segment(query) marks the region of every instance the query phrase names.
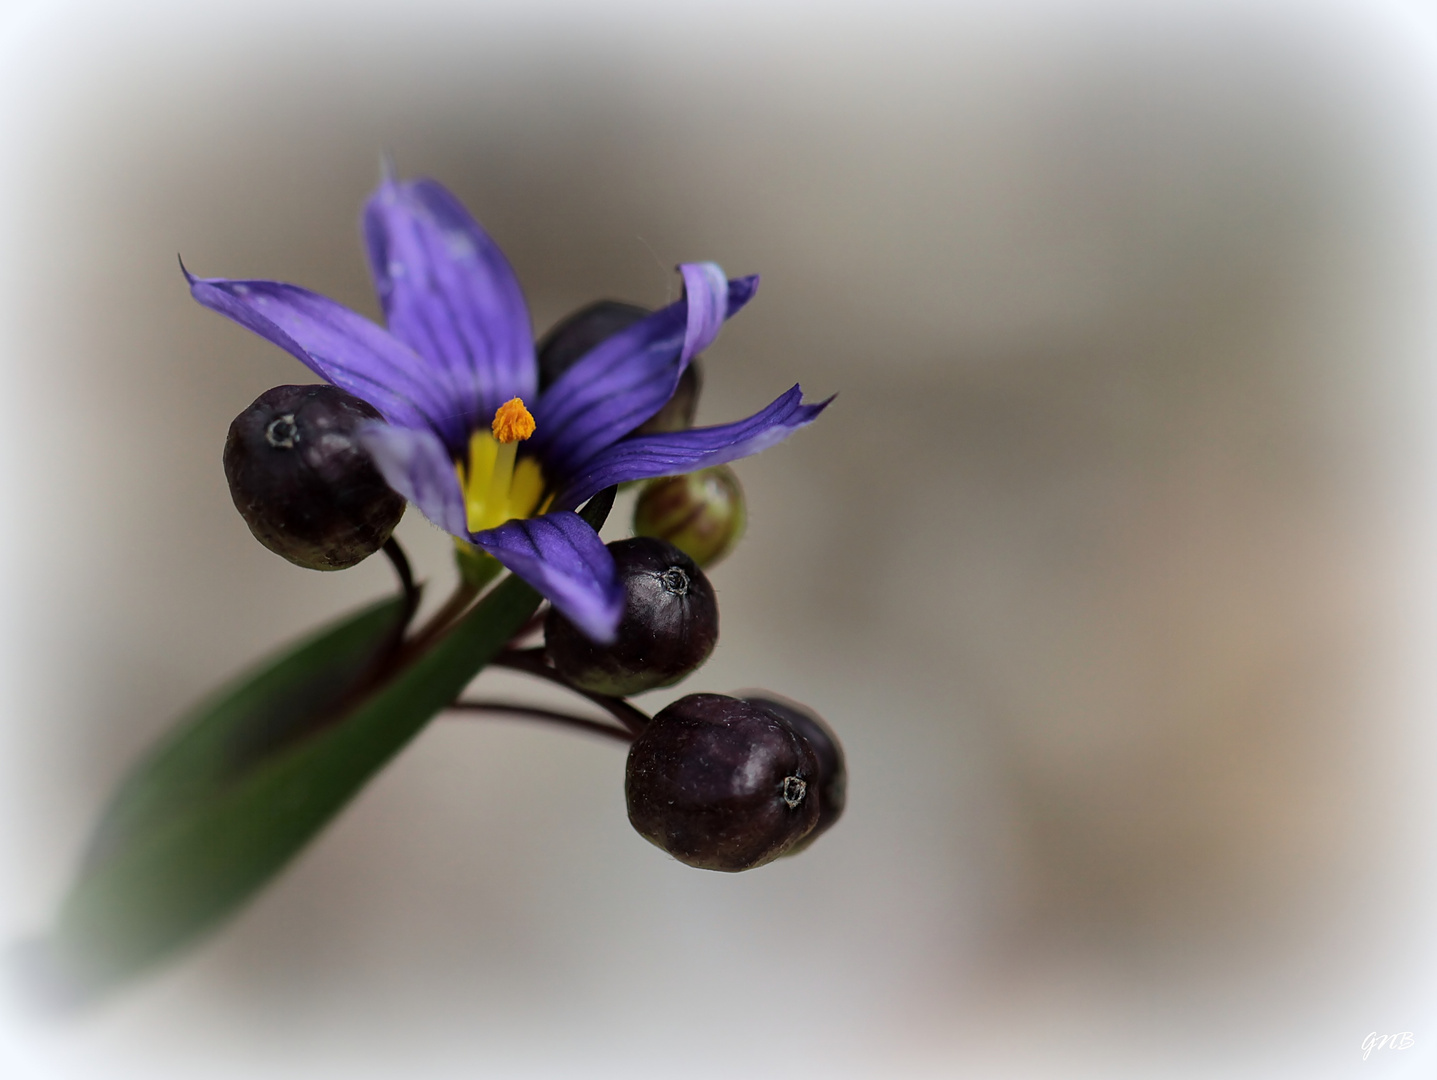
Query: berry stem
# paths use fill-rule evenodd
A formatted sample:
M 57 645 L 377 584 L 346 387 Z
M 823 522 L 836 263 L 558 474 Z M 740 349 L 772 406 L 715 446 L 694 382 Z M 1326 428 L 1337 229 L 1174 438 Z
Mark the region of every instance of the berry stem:
M 633 733 L 610 724 L 539 707 L 496 701 L 467 701 L 460 700 L 452 703 L 448 708 L 455 711 L 492 714 L 510 714 L 562 724 L 611 737 L 627 744 L 633 741 Z
M 401 623 L 401 628 L 406 627 L 416 611 L 420 598 L 420 593 L 415 584 L 408 558 L 396 539 L 391 535 L 383 545 L 382 549 L 391 562 L 401 585 L 405 600 L 404 616 Z
M 622 723 L 634 736 L 643 731 L 650 721 L 650 717 L 624 699 L 583 690 L 568 683 L 545 661 L 543 647 L 528 649 L 507 649 L 501 652 L 490 662 L 492 666 L 506 667 L 527 673 L 554 683 L 582 696 L 603 708 Z
M 414 635 L 407 644 L 407 651 L 416 654 L 426 648 L 466 612 L 481 590 L 477 586 L 461 580 L 451 595 L 445 602 Z

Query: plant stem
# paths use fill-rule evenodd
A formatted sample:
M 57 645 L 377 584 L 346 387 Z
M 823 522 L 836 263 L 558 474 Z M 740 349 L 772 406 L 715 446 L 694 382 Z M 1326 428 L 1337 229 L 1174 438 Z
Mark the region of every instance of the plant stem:
M 416 611 L 420 598 L 420 592 L 414 581 L 409 561 L 401 546 L 394 537 L 390 536 L 385 542 L 382 549 L 391 562 L 401 585 L 405 599 L 404 617 L 401 622 L 401 632 L 406 627 Z
M 606 710 L 635 735 L 643 731 L 650 721 L 650 717 L 624 699 L 586 691 L 567 683 L 545 660 L 542 647 L 528 649 L 508 649 L 500 652 L 490 662 L 490 666 L 506 667 L 533 675 L 561 686 L 588 699 Z
M 633 741 L 634 736 L 631 732 L 613 725 L 552 710 L 527 705 L 493 701 L 466 701 L 460 700 L 451 704 L 448 708 L 455 711 L 498 714 L 510 714 L 562 724 L 611 737 L 627 744 Z
M 458 620 L 468 609 L 481 590 L 476 586 L 461 580 L 443 606 L 431 616 L 427 623 L 419 629 L 407 644 L 406 649 L 408 654 L 413 655 L 422 651 Z

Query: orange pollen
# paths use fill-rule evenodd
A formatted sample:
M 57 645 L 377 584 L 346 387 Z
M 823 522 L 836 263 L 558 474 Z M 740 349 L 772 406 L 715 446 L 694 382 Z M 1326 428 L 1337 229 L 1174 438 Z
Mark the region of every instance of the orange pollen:
M 519 397 L 515 397 L 500 406 L 496 412 L 492 425 L 493 436 L 501 443 L 507 444 L 528 439 L 535 431 L 535 421 Z

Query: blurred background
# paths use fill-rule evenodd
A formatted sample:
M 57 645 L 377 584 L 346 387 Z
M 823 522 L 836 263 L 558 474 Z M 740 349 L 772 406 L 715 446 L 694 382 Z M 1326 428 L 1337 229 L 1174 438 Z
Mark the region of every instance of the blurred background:
M 847 818 L 804 856 L 736 877 L 686 869 L 638 838 L 625 821 L 620 747 L 510 720 L 438 719 L 259 901 L 203 946 L 91 1016 L 37 1020 L 9 990 L 0 1003 L 0 1075 L 31 1078 L 464 1077 L 1411 1077 L 1437 1074 L 1437 664 L 1437 139 L 1437 9 L 1393 0 L 1213 3 L 1064 0 L 871 5 L 575 3 L 7 3 L 0 8 L 0 360 L 4 376 L 0 754 L 0 939 L 7 945 L 45 926 L 101 803 L 128 766 L 197 697 L 285 640 L 393 586 L 382 559 L 338 576 L 299 571 L 256 545 L 228 499 L 219 456 L 229 419 L 274 383 L 312 381 L 293 359 L 190 301 L 174 256 L 202 275 L 288 279 L 376 315 L 356 222 L 383 153 L 452 187 L 504 247 L 528 293 L 538 330 L 598 296 L 657 306 L 677 295 L 676 262 L 711 258 L 764 287 L 708 354 L 701 423 L 745 416 L 794 382 L 837 401 L 818 424 L 738 468 L 751 500 L 748 539 L 713 575 L 724 613 L 719 651 L 686 685 L 641 699 L 654 708 L 684 692 L 764 687 L 811 704 L 845 739 L 852 774 Z M 421 573 L 448 589 L 448 541 L 412 511 L 399 531 Z M 1366 1036 L 1406 1031 L 1412 1047 L 1361 1055 Z M 486 673 L 479 685 L 547 700 L 542 690 Z

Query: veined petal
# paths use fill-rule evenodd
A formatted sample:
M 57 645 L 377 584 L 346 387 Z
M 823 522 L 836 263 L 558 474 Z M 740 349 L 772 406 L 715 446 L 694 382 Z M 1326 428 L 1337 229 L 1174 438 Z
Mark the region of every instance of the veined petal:
M 334 301 L 298 286 L 272 281 L 197 278 L 185 271 L 193 297 L 202 305 L 223 314 L 292 354 L 320 377 L 372 404 L 390 423 L 408 428 L 429 428 L 446 441 L 462 443 L 467 431 L 455 408 L 451 383 L 432 377 L 419 357 L 409 348 L 369 320 Z
M 681 371 L 699 353 L 716 339 L 724 321 L 750 299 L 756 290 L 758 281 L 757 274 L 741 280 L 746 286 L 746 291 L 737 305 L 730 310 L 730 287 L 719 264 L 710 262 L 679 265 L 678 269 L 684 281 L 686 309 L 685 335 L 679 362 Z
M 763 410 L 743 420 L 731 424 L 629 438 L 600 451 L 569 478 L 557 495 L 556 506 L 575 506 L 607 486 L 634 480 L 681 474 L 755 454 L 782 441 L 798 429 L 812 422 L 833 399 L 814 404 L 803 404 L 801 387 L 797 384 Z
M 681 267 L 686 287 L 685 297 L 601 343 L 559 377 L 533 409 L 538 429 L 529 447 L 543 462 L 548 476 L 569 475 L 581 464 L 649 419 L 671 398 L 683 372 L 694 355 L 712 343 L 725 319 L 737 313 L 757 291 L 758 276 L 726 281 L 716 264 L 687 264 Z
M 560 511 L 529 519 L 513 520 L 498 527 L 473 534 L 472 540 L 550 600 L 557 609 L 596 642 L 613 642 L 626 600 L 612 556 L 592 528 L 572 511 Z
M 537 393 L 537 376 L 529 311 L 512 268 L 496 244 L 449 191 L 430 179 L 405 182 L 386 180 L 367 202 L 363 222 L 367 252 L 378 295 L 391 333 L 416 351 L 432 367 L 444 373 L 462 397 L 468 427 L 483 426 L 501 403 L 517 396 L 532 403 Z
M 374 423 L 361 426 L 357 435 L 359 443 L 369 455 L 390 487 L 410 501 L 435 525 L 457 537 L 468 538 L 464 499 L 460 489 L 454 463 L 444 445 L 430 431 Z

